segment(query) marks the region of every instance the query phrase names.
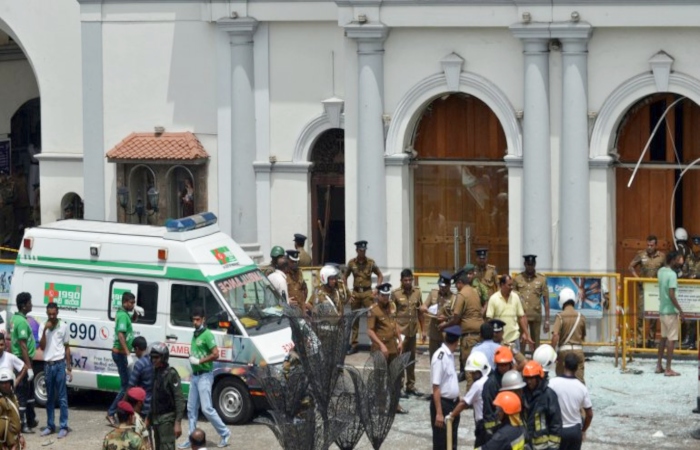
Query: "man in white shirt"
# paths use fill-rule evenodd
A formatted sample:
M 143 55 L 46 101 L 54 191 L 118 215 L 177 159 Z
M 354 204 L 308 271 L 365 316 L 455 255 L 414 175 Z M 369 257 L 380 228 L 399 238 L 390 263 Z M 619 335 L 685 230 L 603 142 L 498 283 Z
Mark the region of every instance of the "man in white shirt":
M 56 428 L 54 419 L 55 413 L 55 403 L 58 399 L 60 411 L 60 419 L 58 437 L 60 439 L 65 438 L 69 432 L 68 423 L 68 403 L 66 381 L 72 381 L 68 324 L 58 319 L 58 305 L 51 301 L 46 307 L 48 319 L 43 326 L 39 346 L 44 352 L 44 367 L 47 396 L 46 410 L 47 416 L 47 426 L 41 431 L 41 436 L 46 436 L 55 432 Z
M 287 276 L 285 272 L 288 262 L 285 256 L 281 256 L 277 258 L 277 264 L 274 271 L 267 277 L 272 285 L 283 297 L 288 303 L 289 297 L 287 281 Z
M 457 405 L 459 401 L 459 387 L 455 364 L 454 353 L 460 344 L 461 328 L 458 324 L 444 329 L 445 337 L 443 344 L 434 354 L 431 361 L 432 400 L 430 406 L 430 412 L 432 428 L 433 444 L 433 450 L 442 450 L 446 448 L 447 442 L 447 435 L 444 421 Z M 457 450 L 457 434 L 459 423 L 459 415 L 454 420 L 452 428 L 452 442 L 453 450 Z
M 6 345 L 5 337 L 4 333 L 0 333 L 0 368 L 8 368 L 17 373 L 14 385 L 16 387 L 20 380 L 26 376 L 28 369 L 22 360 L 13 354 L 5 351 Z
M 485 384 L 491 371 L 491 367 L 487 356 L 480 351 L 472 350 L 466 362 L 465 370 L 472 373 L 473 384 L 454 410 L 450 415 L 457 418 L 463 410 L 471 406 L 474 410 L 475 430 L 475 442 L 474 447 L 479 447 L 485 444 L 489 440 L 484 426 L 483 413 L 483 402 L 482 391 Z
M 560 450 L 580 450 L 587 430 L 590 426 L 593 416 L 592 405 L 587 387 L 575 377 L 579 362 L 577 355 L 569 352 L 565 357 L 564 364 L 565 370 L 564 375 L 549 380 L 549 386 L 557 395 L 562 417 L 562 425 Z M 585 419 L 583 425 L 580 413 L 581 408 L 585 410 Z

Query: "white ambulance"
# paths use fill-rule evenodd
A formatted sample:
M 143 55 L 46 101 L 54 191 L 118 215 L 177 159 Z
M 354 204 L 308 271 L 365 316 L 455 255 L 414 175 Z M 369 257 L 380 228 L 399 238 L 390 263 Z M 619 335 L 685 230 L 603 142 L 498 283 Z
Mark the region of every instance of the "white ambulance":
M 267 404 L 259 379 L 266 365 L 279 365 L 293 346 L 288 322 L 281 315 L 281 298 L 252 260 L 230 237 L 219 231 L 214 213 L 205 213 L 178 220 L 169 220 L 165 227 L 78 220 L 63 220 L 27 230 L 17 259 L 8 312 L 16 312 L 15 297 L 21 292 L 31 292 L 35 333 L 46 318 L 45 305 L 51 300 L 59 305 L 59 318 L 69 324 L 73 372 L 71 387 L 118 391 L 119 379 L 112 355 L 115 313 L 125 292 L 132 292 L 144 313 L 133 325 L 135 335 L 144 336 L 149 344 L 156 341 L 166 342 L 170 350 L 170 364 L 177 369 L 183 380 L 183 389 L 188 392 L 191 369 L 188 358 L 193 329 L 189 314 L 194 306 L 204 307 L 208 326 L 216 337 L 221 355 L 214 369 L 213 403 L 225 423 L 236 424 L 248 422 L 256 409 L 264 408 Z M 37 349 L 34 365 L 37 402 L 44 404 L 46 399 L 41 350 Z M 8 317 L 8 332 L 12 317 Z

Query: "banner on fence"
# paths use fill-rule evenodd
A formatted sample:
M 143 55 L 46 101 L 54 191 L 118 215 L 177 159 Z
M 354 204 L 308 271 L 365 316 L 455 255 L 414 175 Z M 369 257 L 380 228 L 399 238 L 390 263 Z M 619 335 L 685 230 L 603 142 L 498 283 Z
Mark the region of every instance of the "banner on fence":
M 677 291 L 677 299 L 684 312 L 686 319 L 693 320 L 700 320 L 700 285 L 695 284 L 689 285 L 683 285 L 679 284 Z M 658 283 L 652 282 L 643 282 L 644 290 L 644 316 L 647 318 L 659 318 L 659 288 Z
M 559 293 L 563 288 L 571 288 L 576 296 L 575 308 L 582 313 L 585 317 L 594 318 L 602 318 L 603 314 L 603 305 L 604 294 L 608 292 L 608 284 L 606 279 L 599 277 L 554 276 L 547 276 L 547 282 L 549 291 L 550 307 L 550 311 L 552 316 L 561 310 L 558 303 Z

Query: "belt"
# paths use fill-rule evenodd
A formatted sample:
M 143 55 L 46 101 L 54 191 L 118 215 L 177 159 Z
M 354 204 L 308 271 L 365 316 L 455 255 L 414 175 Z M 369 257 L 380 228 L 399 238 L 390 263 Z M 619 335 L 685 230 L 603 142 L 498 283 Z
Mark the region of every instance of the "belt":
M 582 345 L 570 344 L 566 344 L 559 347 L 559 350 L 581 350 L 583 349 Z
M 441 400 L 448 403 L 457 403 L 459 400 L 459 398 L 451 399 L 443 397 L 441 397 Z
M 371 290 L 371 286 L 369 287 L 358 287 L 354 286 L 353 289 L 353 291 L 361 293 L 364 292 L 369 291 Z
M 192 374 L 194 376 L 198 376 L 209 373 L 211 372 L 204 370 L 200 370 L 198 371 L 193 371 Z
M 45 364 L 49 366 L 51 366 L 62 363 L 65 363 L 65 360 L 63 359 L 59 359 L 61 360 L 51 361 L 45 361 Z
M 480 336 L 480 333 L 478 332 L 471 332 L 467 333 L 462 333 L 461 335 L 462 337 L 469 336 Z

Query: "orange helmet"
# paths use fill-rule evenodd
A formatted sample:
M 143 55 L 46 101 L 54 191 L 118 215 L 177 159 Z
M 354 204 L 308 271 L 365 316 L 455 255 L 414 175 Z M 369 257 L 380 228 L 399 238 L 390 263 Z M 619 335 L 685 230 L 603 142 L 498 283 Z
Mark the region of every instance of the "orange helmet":
M 544 379 L 544 370 L 540 363 L 536 361 L 532 360 L 527 362 L 523 369 L 522 373 L 524 377 L 534 377 L 538 376 Z
M 500 346 L 495 352 L 494 356 L 494 360 L 495 364 L 505 364 L 512 363 L 514 358 L 512 352 L 510 348 L 505 346 Z
M 493 402 L 493 405 L 501 408 L 506 414 L 511 415 L 519 413 L 521 410 L 521 401 L 518 395 L 511 391 L 500 391 Z

